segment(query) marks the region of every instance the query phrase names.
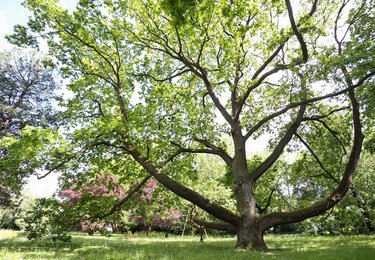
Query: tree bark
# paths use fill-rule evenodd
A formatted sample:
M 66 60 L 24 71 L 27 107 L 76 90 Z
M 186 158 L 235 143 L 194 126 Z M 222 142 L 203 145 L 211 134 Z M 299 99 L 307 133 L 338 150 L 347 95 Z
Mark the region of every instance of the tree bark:
M 261 229 L 261 225 L 259 225 L 259 218 L 255 217 L 256 218 L 245 217 L 242 222 L 237 231 L 237 237 L 236 248 L 248 250 L 263 251 L 267 251 L 268 249 L 264 241 L 264 230 Z
M 232 168 L 235 180 L 234 183 L 234 191 L 236 196 L 237 210 L 241 216 L 241 221 L 237 226 L 237 237 L 236 248 L 248 250 L 266 251 L 268 249 L 263 238 L 264 231 L 259 224 L 259 219 L 256 213 L 256 200 L 253 191 L 253 183 L 250 177 L 250 174 L 247 167 L 247 161 L 245 145 L 246 140 L 241 132 L 241 128 L 238 122 L 234 126 L 232 133 L 232 137 L 234 142 L 235 152 L 233 160 Z

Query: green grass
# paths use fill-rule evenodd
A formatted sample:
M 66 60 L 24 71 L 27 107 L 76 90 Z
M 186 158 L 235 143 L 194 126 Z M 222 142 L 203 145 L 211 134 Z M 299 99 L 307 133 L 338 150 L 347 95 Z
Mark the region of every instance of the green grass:
M 22 232 L 0 230 L 0 259 L 126 259 L 231 259 L 324 259 L 328 260 L 335 259 L 375 259 L 375 236 L 338 236 L 334 237 L 308 236 L 266 236 L 266 243 L 272 249 L 270 253 L 250 252 L 234 249 L 235 238 L 215 238 L 209 237 L 204 243 L 200 243 L 198 237 L 171 237 L 167 238 L 157 237 L 146 238 L 142 237 L 127 237 L 120 235 L 109 237 L 95 236 L 91 237 L 81 234 L 74 234 L 71 243 L 34 242 L 27 240 Z

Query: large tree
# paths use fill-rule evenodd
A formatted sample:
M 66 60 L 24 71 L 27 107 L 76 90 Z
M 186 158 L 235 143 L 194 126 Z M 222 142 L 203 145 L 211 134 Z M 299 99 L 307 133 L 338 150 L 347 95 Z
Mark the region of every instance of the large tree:
M 194 220 L 208 227 L 237 232 L 237 248 L 267 250 L 262 234 L 274 226 L 297 222 L 322 214 L 337 204 L 348 191 L 361 151 L 363 136 L 361 128 L 360 105 L 356 97 L 356 89 L 369 82 L 374 74 L 374 50 L 373 31 L 367 35 L 360 31 L 360 27 L 373 28 L 373 14 L 370 1 L 293 1 L 201 1 L 197 0 L 173 1 L 94 1 L 80 0 L 75 10 L 70 12 L 60 7 L 55 1 L 28 0 L 24 3 L 34 14 L 28 28 L 18 28 L 19 34 L 9 38 L 15 43 L 36 42 L 25 32 L 34 32 L 48 40 L 50 53 L 59 61 L 63 74 L 71 80 L 68 87 L 75 95 L 67 102 L 66 123 L 70 130 L 70 148 L 52 170 L 58 166 L 70 177 L 76 177 L 93 163 L 123 175 L 130 180 L 136 182 L 151 175 L 172 192 L 196 205 L 218 219 L 216 223 Z M 308 203 L 269 212 L 259 207 L 259 188 L 269 183 L 263 181 L 269 174 L 272 185 L 278 185 L 271 175 L 285 149 L 292 151 L 307 151 L 311 163 L 317 165 L 323 174 L 332 176 L 319 184 L 326 187 Z M 197 192 L 189 180 L 199 173 L 194 162 L 194 155 L 200 153 L 216 155 L 226 164 L 233 179 L 232 191 L 237 210 L 231 210 Z M 249 164 L 250 141 L 261 136 L 270 137 L 268 155 Z M 307 178 L 301 166 L 298 171 L 283 171 L 287 178 Z M 322 158 L 327 153 L 333 165 L 324 166 Z M 327 124 L 331 117 L 333 121 L 341 124 Z M 285 186 L 276 187 L 282 193 Z M 223 142 L 228 135 L 231 142 Z
M 58 84 L 52 63 L 42 55 L 35 52 L 23 53 L 19 50 L 15 49 L 11 51 L 0 53 L 0 137 L 19 134 L 17 133 L 27 125 L 45 127 L 50 125 L 54 120 L 53 109 L 51 103 L 53 102 Z

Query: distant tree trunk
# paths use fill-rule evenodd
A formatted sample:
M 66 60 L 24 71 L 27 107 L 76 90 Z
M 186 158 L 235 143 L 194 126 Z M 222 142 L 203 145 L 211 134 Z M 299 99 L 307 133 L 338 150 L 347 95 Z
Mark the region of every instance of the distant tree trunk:
M 204 241 L 203 236 L 203 231 L 204 227 L 202 226 L 199 227 L 200 235 L 200 242 L 203 242 Z

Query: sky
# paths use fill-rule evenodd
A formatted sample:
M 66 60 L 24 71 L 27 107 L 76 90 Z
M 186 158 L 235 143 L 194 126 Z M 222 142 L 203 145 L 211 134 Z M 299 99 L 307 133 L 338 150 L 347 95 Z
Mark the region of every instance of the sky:
M 19 24 L 25 25 L 27 22 L 28 16 L 30 16 L 30 12 L 21 6 L 22 0 L 0 0 L 0 51 L 12 49 L 12 46 L 5 40 L 4 35 L 12 33 L 13 27 L 14 25 Z
M 0 0 L 0 51 L 10 50 L 14 47 L 8 43 L 4 36 L 13 32 L 13 26 L 17 24 L 26 25 L 28 20 L 28 17 L 31 16 L 31 12 L 24 8 L 21 4 L 24 0 Z M 59 173 L 52 173 L 47 177 L 43 179 L 39 180 L 34 176 L 29 179 L 25 189 L 29 192 L 36 197 L 47 197 L 51 195 L 56 191 L 58 182 Z M 77 0 L 61 0 L 61 5 L 71 10 L 74 7 Z

